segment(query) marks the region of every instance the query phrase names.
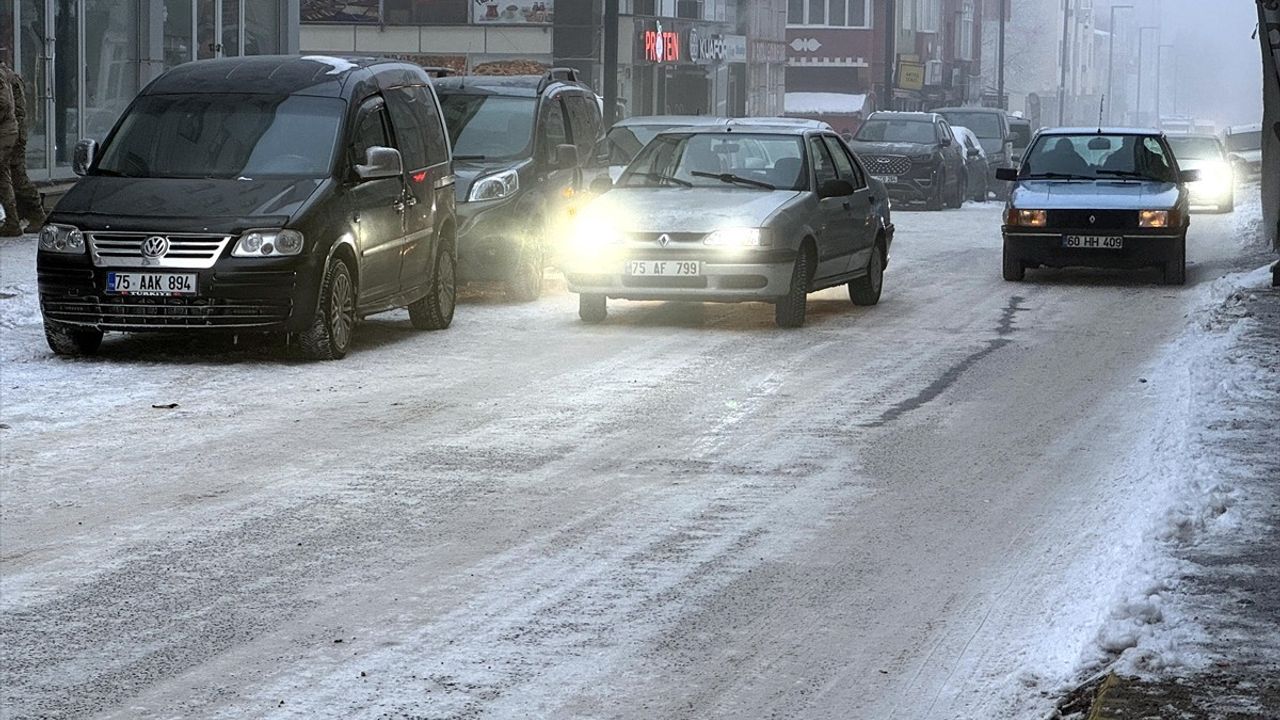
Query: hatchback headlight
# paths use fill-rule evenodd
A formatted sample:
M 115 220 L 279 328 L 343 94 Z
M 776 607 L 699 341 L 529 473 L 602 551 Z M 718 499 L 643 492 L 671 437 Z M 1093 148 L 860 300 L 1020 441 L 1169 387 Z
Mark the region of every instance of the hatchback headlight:
M 480 178 L 473 183 L 468 196 L 468 201 L 480 201 L 501 199 L 512 195 L 519 189 L 519 178 L 517 170 L 509 170 Z
M 301 253 L 304 245 L 304 238 L 302 234 L 294 230 L 285 229 L 265 230 L 251 230 L 243 234 L 237 241 L 232 253 L 233 257 L 268 257 L 295 256 Z
M 71 226 L 51 224 L 46 224 L 41 230 L 39 236 L 39 248 L 44 251 L 71 254 L 82 254 L 85 250 L 85 242 L 83 234 L 79 229 Z
M 1139 226 L 1145 228 L 1165 228 L 1169 227 L 1169 211 L 1165 210 L 1141 210 L 1139 213 Z
M 703 241 L 705 245 L 730 248 L 756 247 L 767 244 L 764 232 L 759 228 L 739 227 L 737 228 L 724 228 L 716 230 L 706 236 Z
M 1006 224 L 1011 226 L 1032 227 L 1043 227 L 1047 226 L 1047 211 L 1043 210 L 1026 210 L 1010 208 L 1007 213 L 1006 220 Z

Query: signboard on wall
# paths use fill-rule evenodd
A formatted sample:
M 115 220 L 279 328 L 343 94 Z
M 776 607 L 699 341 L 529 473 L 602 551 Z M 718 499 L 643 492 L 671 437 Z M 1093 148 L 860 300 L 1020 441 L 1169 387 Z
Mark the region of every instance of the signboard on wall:
M 471 0 L 471 20 L 473 24 L 508 25 L 551 25 L 554 20 L 554 0 Z
M 901 89 L 918 91 L 923 89 L 925 82 L 925 66 L 922 64 L 903 61 L 899 63 L 897 86 Z
M 659 21 L 654 29 L 641 31 L 641 46 L 644 60 L 651 63 L 674 63 L 681 61 L 681 44 L 678 32 L 664 30 L 662 25 Z
M 701 31 L 696 28 L 689 28 L 686 37 L 688 59 L 692 62 L 700 64 L 707 64 L 727 62 L 738 63 L 746 63 L 747 51 L 746 37 L 738 35 L 726 35 Z

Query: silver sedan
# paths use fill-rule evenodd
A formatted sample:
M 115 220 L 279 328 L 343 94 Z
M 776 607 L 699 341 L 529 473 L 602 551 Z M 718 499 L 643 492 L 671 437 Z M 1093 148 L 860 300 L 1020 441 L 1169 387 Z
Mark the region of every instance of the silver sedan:
M 860 166 L 856 157 L 834 133 L 814 128 L 766 126 L 673 129 L 660 134 L 641 151 L 612 188 L 581 211 L 570 233 L 565 266 L 570 291 L 580 294 L 579 316 L 588 323 L 606 319 L 608 299 L 738 302 L 759 301 L 773 303 L 778 326 L 797 327 L 804 325 L 807 293 L 847 283 L 852 302 L 868 306 L 878 302 L 894 232 L 887 191 Z

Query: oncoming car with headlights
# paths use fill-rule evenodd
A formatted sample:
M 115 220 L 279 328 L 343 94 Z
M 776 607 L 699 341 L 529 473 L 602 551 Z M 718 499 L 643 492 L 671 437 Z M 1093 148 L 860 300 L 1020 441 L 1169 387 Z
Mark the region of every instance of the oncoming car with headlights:
M 1227 159 L 1226 152 L 1221 142 L 1215 135 L 1204 134 L 1168 135 L 1168 140 L 1179 166 L 1184 170 L 1195 169 L 1200 171 L 1200 179 L 1190 185 L 1190 202 L 1193 208 L 1207 207 L 1223 213 L 1234 211 L 1234 169 Z
M 1166 283 L 1182 285 L 1185 279 L 1186 237 L 1189 221 L 1187 184 L 1200 178 L 1197 170 L 1181 170 L 1163 134 L 1155 130 L 1065 128 L 1042 131 L 1033 140 L 1018 170 L 1000 168 L 999 178 L 1016 183 L 1006 209 L 1003 231 L 1003 278 L 1010 281 L 1023 281 L 1026 269 L 1039 266 L 1060 267 L 1159 268 Z
M 776 126 L 735 126 L 709 128 L 678 128 L 661 133 L 641 150 L 613 188 L 584 209 L 572 230 L 566 262 L 568 289 L 579 294 L 579 316 L 588 323 L 605 320 L 609 297 L 634 300 L 759 301 L 774 303 L 777 325 L 796 328 L 805 322 L 807 293 L 845 283 L 854 304 L 877 304 L 894 231 L 885 187 L 867 175 L 855 156 L 834 133 L 815 128 Z
M 58 355 L 96 352 L 105 331 L 183 331 L 287 334 L 306 357 L 331 360 L 345 355 L 359 317 L 407 305 L 414 327 L 442 330 L 452 322 L 455 295 L 454 200 L 448 140 L 430 81 L 422 68 L 396 61 L 311 57 L 251 57 L 194 62 L 176 67 L 153 82 L 133 102 L 100 148 L 88 139 L 76 146 L 75 170 L 84 176 L 59 202 L 40 236 L 37 264 L 40 299 L 48 344 Z

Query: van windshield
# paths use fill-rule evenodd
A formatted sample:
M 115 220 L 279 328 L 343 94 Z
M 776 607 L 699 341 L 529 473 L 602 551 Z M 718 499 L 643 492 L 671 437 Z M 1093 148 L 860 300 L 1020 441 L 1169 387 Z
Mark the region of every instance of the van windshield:
M 977 112 L 948 112 L 943 115 L 951 124 L 968 128 L 980 138 L 985 139 L 1002 139 L 1002 134 L 999 116 L 993 113 Z
M 440 101 L 456 159 L 502 159 L 526 155 L 530 149 L 537 104 L 533 98 L 454 93 L 447 94 L 441 93 Z
M 346 104 L 339 99 L 319 97 L 197 93 L 193 94 L 143 96 L 131 107 L 114 136 L 108 142 L 94 171 L 98 174 L 142 178 L 317 178 L 329 175 Z

